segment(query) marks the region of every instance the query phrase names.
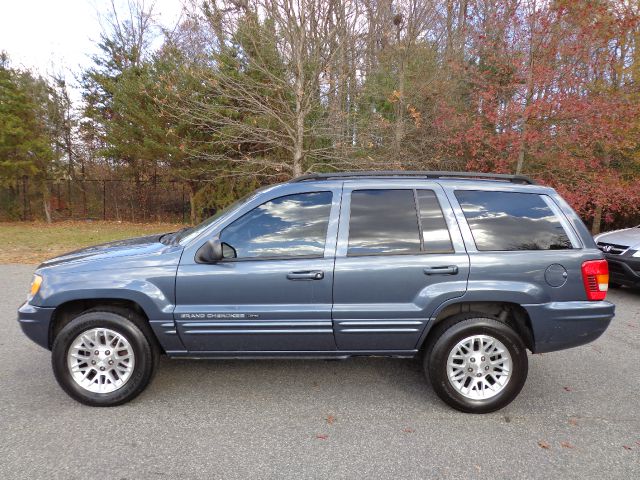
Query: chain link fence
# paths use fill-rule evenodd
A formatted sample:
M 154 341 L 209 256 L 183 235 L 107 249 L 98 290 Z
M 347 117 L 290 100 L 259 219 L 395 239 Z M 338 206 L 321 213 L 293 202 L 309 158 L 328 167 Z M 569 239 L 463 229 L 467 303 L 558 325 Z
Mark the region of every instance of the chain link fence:
M 107 179 L 102 180 L 92 179 L 53 180 L 46 182 L 49 199 L 47 203 L 52 219 L 57 220 L 108 220 L 138 222 L 187 222 L 190 214 L 189 190 L 186 182 L 158 178 L 151 180 L 140 181 L 119 179 L 115 180 Z M 28 177 L 23 177 L 17 181 L 0 187 L 0 220 L 6 221 L 17 220 L 36 220 L 45 218 L 45 209 L 43 189 L 39 187 Z

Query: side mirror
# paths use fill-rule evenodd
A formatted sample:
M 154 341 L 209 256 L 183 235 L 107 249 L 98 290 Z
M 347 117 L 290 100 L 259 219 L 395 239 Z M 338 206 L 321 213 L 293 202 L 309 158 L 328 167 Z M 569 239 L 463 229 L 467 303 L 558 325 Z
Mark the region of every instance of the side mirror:
M 218 262 L 223 259 L 222 245 L 218 237 L 207 240 L 198 250 L 196 254 L 195 259 L 197 263 L 204 263 L 209 264 Z

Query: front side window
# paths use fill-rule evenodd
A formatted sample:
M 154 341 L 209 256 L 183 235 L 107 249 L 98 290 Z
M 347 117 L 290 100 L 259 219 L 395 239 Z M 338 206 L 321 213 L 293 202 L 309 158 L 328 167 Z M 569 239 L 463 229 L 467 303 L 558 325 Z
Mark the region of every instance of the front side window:
M 348 255 L 395 254 L 417 253 L 421 251 L 421 246 L 416 208 L 413 190 L 378 190 L 356 190 L 351 193 L 351 207 L 349 231 Z
M 507 192 L 469 191 L 458 190 L 455 194 L 470 227 L 478 250 L 483 251 L 544 250 L 573 248 L 571 242 L 558 218 L 539 194 Z
M 332 192 L 311 192 L 280 197 L 260 205 L 238 219 L 224 229 L 220 235 L 225 258 L 249 259 L 255 258 L 312 257 L 323 257 L 332 199 Z

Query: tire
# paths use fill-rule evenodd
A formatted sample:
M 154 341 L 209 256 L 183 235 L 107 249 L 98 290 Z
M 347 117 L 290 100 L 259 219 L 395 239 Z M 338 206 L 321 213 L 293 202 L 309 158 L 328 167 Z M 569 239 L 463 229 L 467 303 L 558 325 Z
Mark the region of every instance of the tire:
M 105 308 L 84 312 L 67 324 L 57 335 L 52 346 L 52 365 L 55 377 L 62 389 L 75 400 L 86 405 L 104 407 L 121 405 L 131 400 L 140 394 L 152 379 L 159 356 L 159 349 L 145 320 L 126 310 L 112 310 Z M 101 355 L 94 355 L 97 351 Z
M 614 289 L 618 289 L 622 287 L 622 285 L 618 283 L 613 282 L 609 282 L 609 288 Z
M 503 408 L 516 398 L 526 381 L 528 370 L 528 360 L 525 346 L 519 335 L 508 325 L 479 313 L 467 313 L 452 317 L 441 326 L 437 326 L 425 352 L 424 361 L 424 370 L 438 396 L 451 407 L 466 413 L 489 413 Z M 506 349 L 504 354 L 498 353 L 503 347 Z M 482 353 L 485 347 L 489 353 Z M 450 375 L 456 379 L 450 380 Z

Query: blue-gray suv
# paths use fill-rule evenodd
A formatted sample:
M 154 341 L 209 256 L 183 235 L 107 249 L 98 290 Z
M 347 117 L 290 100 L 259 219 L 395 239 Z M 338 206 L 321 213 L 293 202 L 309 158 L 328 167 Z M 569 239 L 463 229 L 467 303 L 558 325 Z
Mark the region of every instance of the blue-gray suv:
M 522 389 L 528 371 L 527 349 L 537 354 L 590 343 L 604 332 L 614 315 L 614 305 L 604 300 L 609 280 L 607 262 L 579 217 L 555 191 L 520 176 L 439 172 L 363 172 L 309 175 L 259 190 L 195 227 L 167 234 L 122 241 L 84 249 L 45 262 L 37 268 L 27 301 L 19 308 L 19 322 L 28 338 L 52 351 L 53 372 L 61 387 L 76 400 L 92 406 L 119 405 L 137 396 L 151 380 L 160 354 L 176 357 L 209 358 L 345 358 L 355 356 L 419 357 L 436 393 L 454 409 L 478 413 L 494 411 L 510 403 Z

